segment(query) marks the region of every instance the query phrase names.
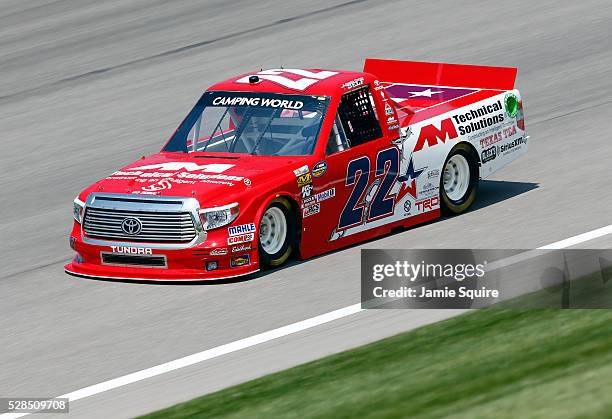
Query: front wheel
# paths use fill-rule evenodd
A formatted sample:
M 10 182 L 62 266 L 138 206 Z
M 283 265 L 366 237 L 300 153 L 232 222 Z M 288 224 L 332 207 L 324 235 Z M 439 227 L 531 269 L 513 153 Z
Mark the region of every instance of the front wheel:
M 442 205 L 446 212 L 457 214 L 464 212 L 476 199 L 479 178 L 478 159 L 473 149 L 464 144 L 457 144 L 451 152 L 445 162 L 440 183 L 440 193 L 442 200 Z
M 273 267 L 282 265 L 290 256 L 294 248 L 296 236 L 296 224 L 295 219 L 292 215 L 290 203 L 283 199 L 279 199 L 272 202 L 265 210 L 260 221 L 259 228 L 259 249 L 260 261 L 263 267 Z

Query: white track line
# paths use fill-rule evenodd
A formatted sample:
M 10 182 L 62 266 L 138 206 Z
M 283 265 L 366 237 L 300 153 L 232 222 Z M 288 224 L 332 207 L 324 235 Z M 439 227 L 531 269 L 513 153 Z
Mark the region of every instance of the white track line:
M 279 338 L 293 334 L 352 315 L 363 311 L 360 302 L 346 307 L 259 334 L 206 350 L 152 367 L 74 391 L 57 397 L 66 398 L 71 402 L 95 395 L 127 385 L 196 364 Z M 562 249 L 601 237 L 612 233 L 612 225 L 603 227 L 537 248 L 543 250 Z M 0 419 L 19 418 L 31 413 L 6 413 L 0 415 Z

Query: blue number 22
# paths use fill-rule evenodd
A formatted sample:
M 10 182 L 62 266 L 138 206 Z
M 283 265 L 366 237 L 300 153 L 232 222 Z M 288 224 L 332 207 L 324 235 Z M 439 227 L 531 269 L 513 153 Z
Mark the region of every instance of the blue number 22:
M 395 195 L 388 195 L 398 176 L 399 164 L 399 152 L 396 146 L 377 152 L 375 179 L 370 187 L 364 201 L 364 193 L 369 183 L 370 175 L 370 159 L 366 156 L 362 156 L 348 163 L 345 186 L 355 185 L 341 213 L 338 228 L 343 229 L 362 224 L 364 220 L 365 206 L 369 204 L 369 210 L 367 216 L 367 222 L 390 215 L 394 212 Z M 368 199 L 371 193 L 375 193 L 372 198 Z M 378 183 L 377 191 L 373 190 Z

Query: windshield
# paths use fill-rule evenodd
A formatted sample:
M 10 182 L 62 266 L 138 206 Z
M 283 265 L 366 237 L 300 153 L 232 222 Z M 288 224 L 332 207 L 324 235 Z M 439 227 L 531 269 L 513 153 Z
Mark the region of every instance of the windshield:
M 243 153 L 255 155 L 278 156 L 292 156 L 312 154 L 329 99 L 328 97 L 247 92 L 206 92 L 176 131 L 162 151 L 195 152 L 216 152 Z

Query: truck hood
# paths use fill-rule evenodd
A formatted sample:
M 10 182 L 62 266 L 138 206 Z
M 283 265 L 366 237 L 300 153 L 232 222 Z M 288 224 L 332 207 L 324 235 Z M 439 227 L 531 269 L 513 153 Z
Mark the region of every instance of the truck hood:
M 148 157 L 144 157 L 92 185 L 86 192 L 122 193 L 126 194 L 143 195 L 195 197 L 203 204 L 225 203 L 229 199 L 235 199 L 234 196 L 250 188 L 275 180 L 280 182 L 290 175 L 293 176 L 292 170 L 304 164 L 305 157 L 256 156 L 225 153 L 169 153 L 163 152 Z

